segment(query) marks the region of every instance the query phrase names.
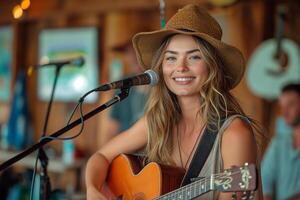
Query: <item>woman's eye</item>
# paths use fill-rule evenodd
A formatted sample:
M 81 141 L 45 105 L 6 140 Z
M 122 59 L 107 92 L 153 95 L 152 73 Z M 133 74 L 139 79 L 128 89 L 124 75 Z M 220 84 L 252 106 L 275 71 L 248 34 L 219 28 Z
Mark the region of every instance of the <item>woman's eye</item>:
M 175 61 L 176 59 L 176 57 L 172 56 L 167 56 L 166 59 L 168 61 Z
M 190 57 L 190 59 L 195 60 L 201 59 L 202 58 L 198 55 L 194 55 Z

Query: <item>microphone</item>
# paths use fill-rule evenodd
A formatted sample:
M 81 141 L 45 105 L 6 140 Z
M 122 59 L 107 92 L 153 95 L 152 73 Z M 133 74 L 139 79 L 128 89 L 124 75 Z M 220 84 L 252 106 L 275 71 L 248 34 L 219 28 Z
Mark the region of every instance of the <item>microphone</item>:
M 66 60 L 58 60 L 44 63 L 34 66 L 30 66 L 27 71 L 27 74 L 30 76 L 32 74 L 33 70 L 42 67 L 52 66 L 57 67 L 61 67 L 65 65 L 70 65 L 78 67 L 80 67 L 84 65 L 85 61 L 83 57 L 79 57 L 75 58 Z
M 83 57 L 78 57 L 76 58 L 64 60 L 58 60 L 45 63 L 43 63 L 39 65 L 38 66 L 38 67 L 53 66 L 58 66 L 58 67 L 66 65 L 71 65 L 79 67 L 83 66 L 85 62 Z
M 130 86 L 145 85 L 154 85 L 158 83 L 159 79 L 157 73 L 152 70 L 148 70 L 143 73 L 121 80 L 106 84 L 100 86 L 93 91 L 105 91 L 113 89 L 124 89 L 132 87 Z

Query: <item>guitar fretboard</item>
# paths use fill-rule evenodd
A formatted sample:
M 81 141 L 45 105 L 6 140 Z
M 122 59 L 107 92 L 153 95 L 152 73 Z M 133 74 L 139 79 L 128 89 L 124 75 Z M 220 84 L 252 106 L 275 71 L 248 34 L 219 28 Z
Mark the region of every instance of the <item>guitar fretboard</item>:
M 212 184 L 212 178 L 203 178 L 185 186 L 175 190 L 169 193 L 163 195 L 155 199 L 156 200 L 189 200 L 201 195 L 212 190 L 213 185 Z

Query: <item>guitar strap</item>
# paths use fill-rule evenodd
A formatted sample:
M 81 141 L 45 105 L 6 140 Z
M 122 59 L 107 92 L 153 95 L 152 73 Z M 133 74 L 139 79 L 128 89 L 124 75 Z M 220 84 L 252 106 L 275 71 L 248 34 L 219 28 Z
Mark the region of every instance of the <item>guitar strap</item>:
M 208 125 L 205 129 L 205 130 L 201 139 L 194 154 L 193 158 L 191 162 L 188 170 L 182 182 L 181 186 L 187 185 L 187 184 L 191 183 L 191 179 L 197 177 L 198 177 L 199 174 L 204 165 L 204 164 L 208 157 L 209 153 L 210 153 L 215 141 L 217 135 L 219 130 L 216 125 Z M 221 120 L 220 124 L 222 127 L 222 125 L 225 120 Z

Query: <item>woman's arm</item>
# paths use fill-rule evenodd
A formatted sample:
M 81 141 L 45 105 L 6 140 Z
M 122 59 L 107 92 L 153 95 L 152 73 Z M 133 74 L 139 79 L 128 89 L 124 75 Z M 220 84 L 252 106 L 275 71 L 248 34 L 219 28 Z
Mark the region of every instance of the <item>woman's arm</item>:
M 257 158 L 257 146 L 254 135 L 252 129 L 249 124 L 240 118 L 235 118 L 229 126 L 225 131 L 221 143 L 221 152 L 223 160 L 224 165 L 224 169 L 227 169 L 233 166 L 241 166 L 246 163 L 252 163 L 256 164 Z M 231 199 L 233 193 L 220 193 L 219 200 Z M 241 199 L 242 194 L 238 193 L 238 199 Z
M 86 178 L 87 198 L 92 200 L 101 199 L 105 199 L 99 192 L 100 189 L 105 181 L 110 162 L 117 156 L 122 153 L 131 153 L 145 146 L 147 142 L 147 127 L 145 118 L 142 118 L 132 127 L 126 131 L 118 135 L 106 144 L 89 159 L 87 164 L 86 171 Z

